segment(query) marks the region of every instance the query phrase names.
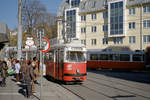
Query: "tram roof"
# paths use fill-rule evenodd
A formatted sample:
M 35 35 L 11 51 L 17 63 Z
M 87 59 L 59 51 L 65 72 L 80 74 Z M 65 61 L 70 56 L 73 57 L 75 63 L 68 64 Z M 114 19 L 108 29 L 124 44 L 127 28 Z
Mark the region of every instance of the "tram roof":
M 112 53 L 117 53 L 128 54 L 126 53 L 130 54 L 135 53 L 136 54 L 140 54 L 145 52 L 143 51 L 133 51 L 127 46 L 110 46 L 104 49 L 92 49 L 88 50 L 88 53 L 109 53 L 107 54 Z

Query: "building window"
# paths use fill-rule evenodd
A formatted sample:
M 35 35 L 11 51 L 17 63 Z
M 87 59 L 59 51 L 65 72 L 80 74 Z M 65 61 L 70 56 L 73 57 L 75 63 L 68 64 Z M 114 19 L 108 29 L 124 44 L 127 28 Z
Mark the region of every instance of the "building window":
M 92 39 L 91 41 L 91 45 L 96 45 L 96 39 Z
M 142 12 L 146 13 L 150 13 L 150 5 L 146 6 L 144 6 L 143 9 L 144 11 Z
M 135 29 L 135 22 L 129 22 L 129 29 Z
M 96 14 L 92 14 L 91 17 L 92 20 L 96 20 L 97 19 L 97 15 Z
M 109 12 L 110 16 L 109 15 L 110 23 L 109 21 L 110 25 L 110 33 L 108 34 L 113 35 L 120 35 L 124 34 L 123 28 L 124 30 L 123 22 L 124 24 L 123 20 L 124 18 L 123 14 L 124 12 L 123 8 L 124 9 L 123 1 L 118 1 L 120 2 L 114 2 L 109 4 L 109 8 L 110 14 Z
M 85 44 L 84 45 L 86 44 L 86 40 L 81 40 L 81 44 Z
M 103 30 L 104 32 L 108 32 L 108 25 L 103 25 Z
M 84 15 L 85 16 L 81 16 L 81 21 L 86 21 L 86 16 Z
M 150 20 L 144 20 L 143 23 L 143 27 L 146 28 L 150 28 Z
M 104 20 L 106 18 L 108 18 L 108 12 L 103 12 L 103 16 Z
M 67 2 L 69 5 L 70 1 L 71 0 L 66 0 L 66 4 Z
M 150 35 L 144 35 L 143 38 L 144 43 L 150 43 Z
M 71 37 L 69 36 L 73 37 L 77 36 L 75 35 L 76 33 L 76 10 L 70 10 L 66 12 L 66 14 L 67 26 L 70 28 L 66 28 L 67 32 L 67 37 Z
M 103 38 L 103 44 L 108 44 L 108 38 Z
M 96 7 L 96 1 L 92 1 L 91 4 L 93 9 L 94 8 Z
M 136 41 L 136 40 L 135 36 L 129 36 L 129 43 L 135 43 Z
M 129 15 L 134 15 L 136 12 L 136 8 L 129 8 Z
M 123 38 L 121 37 L 115 37 L 114 40 L 114 44 L 123 44 Z
M 92 26 L 91 28 L 91 32 L 96 32 L 97 31 L 97 27 L 96 26 Z
M 80 0 L 71 0 L 71 6 L 74 7 L 78 7 L 80 3 Z
M 63 29 L 61 32 L 62 37 L 63 36 L 64 36 L 65 33 Z
M 86 28 L 84 27 L 81 28 L 81 33 L 86 33 Z

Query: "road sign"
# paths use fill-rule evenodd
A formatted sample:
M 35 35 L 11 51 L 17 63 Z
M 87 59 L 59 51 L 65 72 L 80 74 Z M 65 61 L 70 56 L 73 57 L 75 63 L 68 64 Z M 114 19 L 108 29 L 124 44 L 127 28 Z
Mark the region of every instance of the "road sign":
M 44 50 L 40 50 L 44 53 L 45 53 L 49 51 L 50 49 L 50 42 L 48 38 L 46 37 L 42 37 L 43 41 L 45 40 L 46 42 L 46 47 L 45 45 Z

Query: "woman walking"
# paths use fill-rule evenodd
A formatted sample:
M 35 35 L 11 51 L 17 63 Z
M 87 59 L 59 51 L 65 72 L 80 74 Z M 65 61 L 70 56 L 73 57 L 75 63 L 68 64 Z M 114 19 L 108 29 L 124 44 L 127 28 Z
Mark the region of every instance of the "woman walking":
M 21 66 L 20 65 L 19 60 L 16 60 L 15 69 L 16 76 L 16 80 L 17 84 L 20 84 L 19 80 L 20 81 L 19 75 Z
M 4 60 L 1 64 L 1 73 L 2 81 L 1 86 L 4 87 L 6 86 L 6 82 L 7 72 L 8 67 L 6 62 Z

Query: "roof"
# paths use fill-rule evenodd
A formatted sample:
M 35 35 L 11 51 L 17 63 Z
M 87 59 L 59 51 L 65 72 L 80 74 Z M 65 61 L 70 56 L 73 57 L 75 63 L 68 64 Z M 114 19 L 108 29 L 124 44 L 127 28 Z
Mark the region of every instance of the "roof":
M 9 35 L 8 30 L 7 24 L 0 22 L 0 43 L 8 42 L 9 41 L 8 36 Z
M 69 6 L 66 2 L 66 0 L 63 0 L 59 8 L 57 13 L 57 17 L 65 15 L 64 14 L 65 9 L 69 8 Z
M 146 3 L 150 3 L 150 0 L 127 0 L 127 6 L 130 6 L 140 4 Z
M 82 0 L 79 6 L 79 13 L 85 13 L 97 11 L 101 10 L 105 10 L 105 8 L 106 10 L 105 5 L 107 5 L 107 1 L 110 2 L 108 1 L 113 1 L 111 0 Z M 64 16 L 64 13 L 65 9 L 69 8 L 69 4 L 66 3 L 66 0 L 63 0 L 61 6 L 60 6 L 57 14 L 58 18 L 60 16 Z M 126 5 L 127 3 L 127 6 L 131 6 L 139 4 L 148 3 L 150 3 L 150 0 L 125 0 L 127 1 Z
M 7 24 L 6 24 L 2 22 L 0 22 L 0 33 L 2 33 L 7 34 L 8 32 L 8 28 Z
M 80 13 L 84 13 L 89 12 L 98 11 L 104 9 L 105 9 L 104 6 L 104 1 L 106 0 L 86 0 L 82 2 L 81 2 L 79 6 L 80 12 Z

